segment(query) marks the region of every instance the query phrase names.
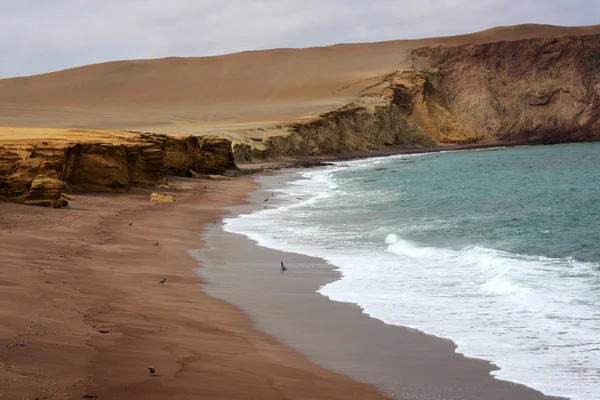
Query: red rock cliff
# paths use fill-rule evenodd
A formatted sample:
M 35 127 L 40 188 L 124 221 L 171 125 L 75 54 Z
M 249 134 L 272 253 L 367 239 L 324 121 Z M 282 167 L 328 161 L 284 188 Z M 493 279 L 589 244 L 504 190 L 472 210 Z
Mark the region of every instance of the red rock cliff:
M 441 107 L 455 118 L 454 126 L 447 127 L 445 135 L 437 139 L 441 142 L 458 142 L 464 132 L 472 132 L 471 141 L 485 141 L 547 143 L 600 140 L 600 35 L 579 37 L 567 37 L 552 39 L 537 39 L 474 45 L 447 48 L 441 47 L 417 49 L 412 53 L 416 63 L 426 60 L 429 64 L 420 71 L 425 80 L 438 80 L 438 85 L 430 84 L 429 90 L 424 90 L 424 101 L 430 110 L 434 107 Z M 435 121 L 430 121 L 436 129 L 441 125 Z

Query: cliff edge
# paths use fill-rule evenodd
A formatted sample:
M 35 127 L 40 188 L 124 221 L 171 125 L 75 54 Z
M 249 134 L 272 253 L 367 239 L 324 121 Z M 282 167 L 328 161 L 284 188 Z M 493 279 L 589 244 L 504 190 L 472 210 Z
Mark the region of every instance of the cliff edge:
M 420 70 L 432 89 L 424 91 L 424 100 L 434 128 L 429 132 L 441 143 L 460 142 L 466 137 L 481 141 L 492 140 L 511 143 L 517 142 L 537 144 L 600 140 L 600 34 L 591 36 L 511 41 L 448 48 L 440 47 L 418 49 L 411 53 L 416 63 L 428 64 Z M 451 126 L 439 123 L 436 117 L 436 109 L 441 109 L 457 122 Z
M 66 205 L 64 193 L 82 191 L 122 191 L 136 185 L 156 185 L 168 174 L 192 176 L 205 173 L 222 173 L 239 163 L 362 152 L 451 145 L 536 144 L 600 140 L 600 26 L 564 27 L 531 24 L 512 27 L 500 27 L 477 33 L 444 38 L 343 45 L 305 49 L 283 49 L 240 53 L 227 56 L 126 61 L 98 64 L 35 76 L 0 80 L 0 125 L 20 127 L 0 129 L 0 200 L 51 206 Z
M 200 174 L 221 174 L 235 167 L 230 142 L 224 139 L 189 136 L 180 137 L 129 132 L 90 131 L 17 128 L 1 128 L 0 133 L 0 200 L 51 207 L 62 207 L 68 204 L 68 193 L 87 192 L 123 192 L 134 186 L 152 186 L 166 183 L 165 175 L 192 176 Z

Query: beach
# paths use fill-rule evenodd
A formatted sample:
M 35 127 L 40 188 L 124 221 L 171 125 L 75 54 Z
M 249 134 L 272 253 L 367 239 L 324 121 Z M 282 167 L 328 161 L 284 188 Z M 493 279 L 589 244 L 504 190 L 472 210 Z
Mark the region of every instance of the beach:
M 0 399 L 61 399 L 76 398 L 127 399 L 207 398 L 212 399 L 377 399 L 382 397 L 375 388 L 318 366 L 272 337 L 253 329 L 250 320 L 234 306 L 208 296 L 199 287 L 201 280 L 195 271 L 197 263 L 187 252 L 202 247 L 202 227 L 219 220 L 226 207 L 242 203 L 255 184 L 248 176 L 230 180 L 172 179 L 169 189 L 153 190 L 176 196 L 176 204 L 155 204 L 148 201 L 152 190 L 137 188 L 126 194 L 90 194 L 74 196 L 67 209 L 47 209 L 7 203 L 0 203 L 0 298 L 3 304 L 0 321 Z M 157 371 L 153 376 L 148 371 L 150 365 Z
M 354 34 L 326 43 L 283 41 L 286 28 L 263 46 L 235 47 L 207 53 L 180 41 L 168 51 L 168 34 L 149 55 L 115 35 L 120 51 L 104 53 L 119 25 L 135 27 L 116 18 L 109 29 L 101 23 L 102 48 L 57 53 L 40 63 L 12 66 L 0 81 L 0 317 L 0 399 L 262 399 L 545 400 L 549 399 L 596 400 L 600 397 L 599 251 L 600 193 L 598 188 L 600 125 L 600 26 L 506 25 L 472 33 L 434 31 L 448 36 L 403 39 L 351 27 Z M 343 30 L 326 18 L 349 17 L 334 7 L 309 20 Z M 139 17 L 157 24 L 183 25 L 161 12 L 161 19 Z M 39 37 L 45 49 L 69 35 Z M 286 31 L 298 31 L 298 13 L 286 13 L 296 21 Z M 65 7 L 52 7 L 52 17 L 63 14 Z M 218 13 L 200 11 L 218 21 Z M 27 48 L 35 48 L 35 31 Z
M 200 273 L 208 282 L 204 287 L 207 293 L 238 306 L 248 314 L 257 328 L 274 336 L 318 364 L 379 388 L 391 398 L 408 399 L 556 399 L 524 386 L 496 379 L 489 372 L 498 368 L 489 362 L 465 357 L 455 352 L 456 346 L 452 341 L 425 334 L 416 330 L 386 324 L 367 315 L 357 305 L 332 301 L 316 292 L 322 286 L 340 278 L 340 274 L 321 259 L 261 247 L 242 235 L 226 232 L 217 224 L 205 230 L 206 249 L 194 253 L 201 263 Z M 271 197 L 272 189 L 282 186 L 283 181 L 297 179 L 296 172 L 283 171 L 274 176 L 264 176 L 257 179 L 261 186 L 250 195 L 248 204 L 232 208 L 230 217 L 277 205 L 277 197 Z M 279 261 L 284 261 L 288 268 L 283 274 L 279 270 Z

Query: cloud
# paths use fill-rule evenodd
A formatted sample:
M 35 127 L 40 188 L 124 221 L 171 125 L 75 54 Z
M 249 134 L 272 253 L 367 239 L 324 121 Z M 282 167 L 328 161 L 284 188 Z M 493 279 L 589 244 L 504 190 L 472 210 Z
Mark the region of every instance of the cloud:
M 317 46 L 345 42 L 362 42 L 449 35 L 477 31 L 496 26 L 532 22 L 565 25 L 589 25 L 597 22 L 596 16 L 600 14 L 600 0 L 422 0 L 418 2 L 408 0 L 112 0 L 3 0 L 0 16 L 0 77 L 30 75 L 87 64 L 122 59 L 214 55 L 254 49 Z

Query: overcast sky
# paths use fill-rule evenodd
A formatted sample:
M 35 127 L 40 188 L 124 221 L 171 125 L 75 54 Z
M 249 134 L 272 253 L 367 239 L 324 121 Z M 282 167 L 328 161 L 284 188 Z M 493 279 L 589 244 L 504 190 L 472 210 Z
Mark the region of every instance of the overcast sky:
M 0 77 L 21 76 L 53 71 L 93 63 L 124 59 L 214 55 L 256 49 L 316 46 L 347 42 L 361 42 L 437 36 L 472 32 L 500 25 L 509 25 L 530 22 L 564 25 L 588 25 L 600 23 L 600 0 L 0 0 Z

